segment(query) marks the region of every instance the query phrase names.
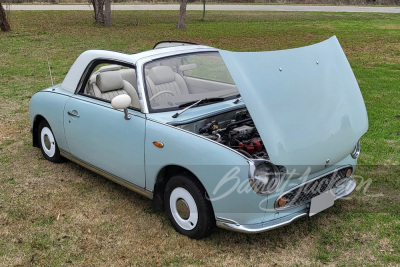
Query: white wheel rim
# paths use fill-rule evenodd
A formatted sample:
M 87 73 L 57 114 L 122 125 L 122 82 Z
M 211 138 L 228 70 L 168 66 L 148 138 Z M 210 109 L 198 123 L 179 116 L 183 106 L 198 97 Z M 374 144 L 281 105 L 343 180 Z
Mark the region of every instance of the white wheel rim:
M 191 230 L 195 228 L 197 224 L 198 220 L 198 211 L 196 203 L 194 199 L 190 193 L 184 188 L 178 187 L 173 190 L 170 196 L 170 207 L 172 215 L 175 221 L 179 226 L 185 230 Z M 189 210 L 189 215 L 187 219 L 181 217 L 178 211 L 177 203 L 182 200 L 186 203 Z
M 48 127 L 43 127 L 41 133 L 41 145 L 43 150 L 48 157 L 53 157 L 55 154 L 56 149 L 54 136 L 53 135 L 51 131 Z

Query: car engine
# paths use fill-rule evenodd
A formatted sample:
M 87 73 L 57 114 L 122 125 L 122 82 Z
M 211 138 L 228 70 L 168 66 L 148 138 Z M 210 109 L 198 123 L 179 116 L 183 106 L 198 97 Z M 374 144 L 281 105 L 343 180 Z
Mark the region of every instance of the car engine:
M 221 115 L 198 122 L 196 126 L 193 125 L 184 127 L 185 128 L 212 140 L 227 146 L 235 150 L 249 158 L 269 159 L 268 155 L 262 140 L 247 110 Z

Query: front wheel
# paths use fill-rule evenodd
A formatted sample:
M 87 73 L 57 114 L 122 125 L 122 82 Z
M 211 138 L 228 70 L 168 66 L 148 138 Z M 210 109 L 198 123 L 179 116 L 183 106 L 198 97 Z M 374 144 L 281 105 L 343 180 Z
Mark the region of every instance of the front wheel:
M 54 163 L 58 163 L 62 161 L 62 158 L 56 141 L 52 131 L 47 121 L 43 120 L 42 120 L 39 125 L 38 133 L 39 142 L 42 153 L 45 159 L 46 159 Z
M 176 231 L 193 239 L 201 239 L 211 234 L 212 231 L 215 226 L 215 219 L 212 207 L 210 202 L 206 197 L 205 191 L 199 182 L 192 178 L 181 175 L 175 175 L 168 182 L 165 189 L 164 200 L 166 211 L 171 222 Z

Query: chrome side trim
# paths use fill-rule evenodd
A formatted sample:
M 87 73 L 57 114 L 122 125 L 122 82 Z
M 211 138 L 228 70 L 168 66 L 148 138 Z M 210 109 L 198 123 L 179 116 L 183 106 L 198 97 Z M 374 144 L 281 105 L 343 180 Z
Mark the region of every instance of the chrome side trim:
M 233 220 L 222 217 L 216 217 L 216 221 L 220 223 L 224 223 L 231 224 L 238 226 L 240 226 L 240 224 Z
M 308 208 L 302 210 L 286 216 L 273 220 L 257 224 L 245 225 L 241 225 L 231 220 L 227 220 L 221 217 L 222 221 L 218 216 L 216 219 L 217 220 L 216 224 L 218 227 L 237 232 L 244 233 L 258 233 L 278 228 L 289 224 L 295 220 L 307 215 L 308 215 Z
M 79 165 L 88 169 L 106 178 L 127 188 L 146 197 L 150 199 L 153 199 L 153 193 L 132 183 L 105 171 L 77 158 L 69 153 L 60 149 L 60 154 L 64 157 L 74 162 Z
M 286 209 L 296 207 L 294 206 L 289 206 L 281 208 L 278 207 L 278 202 L 281 197 L 287 194 L 292 191 L 297 189 L 297 188 L 305 186 L 307 184 L 314 182 L 314 181 L 319 179 L 322 177 L 327 176 L 331 174 L 339 171 L 343 169 L 351 167 L 354 172 L 354 170 L 353 166 L 349 164 L 335 169 L 329 172 L 325 173 L 322 174 L 312 179 L 298 185 L 283 193 L 278 197 L 276 199 L 274 205 L 275 209 L 280 210 L 284 210 Z M 303 203 L 299 205 L 307 204 L 308 203 Z

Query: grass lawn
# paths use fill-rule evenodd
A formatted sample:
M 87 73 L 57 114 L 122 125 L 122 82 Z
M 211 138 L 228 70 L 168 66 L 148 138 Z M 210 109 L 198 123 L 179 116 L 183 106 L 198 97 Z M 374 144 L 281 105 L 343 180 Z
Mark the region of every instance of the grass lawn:
M 400 49 L 400 14 L 240 12 L 207 12 L 207 22 L 200 21 L 202 12 L 187 12 L 187 32 L 174 29 L 179 13 L 167 11 L 150 12 L 142 11 L 127 11 L 113 12 L 113 28 L 104 28 L 93 24 L 92 12 L 78 11 L 41 11 L 19 12 L 15 11 L 10 14 L 13 32 L 0 34 L 0 265 L 41 265 L 46 266 L 69 265 L 190 265 L 227 266 L 250 265 L 366 265 L 400 265 Z M 150 49 L 159 40 L 184 40 L 236 51 L 251 51 L 284 49 L 313 44 L 333 35 L 337 35 L 352 66 L 359 83 L 369 114 L 369 130 L 362 140 L 362 151 L 357 172 L 359 181 L 364 181 L 350 199 L 337 201 L 334 207 L 311 218 L 303 218 L 286 227 L 256 235 L 245 235 L 217 229 L 211 237 L 200 241 L 194 241 L 176 233 L 163 212 L 155 212 L 150 201 L 73 163 L 53 164 L 43 159 L 39 149 L 32 147 L 28 111 L 29 98 L 40 89 L 50 86 L 46 56 L 50 59 L 55 82 L 60 83 L 78 55 L 85 50 L 96 48 L 118 50 L 130 53 Z

